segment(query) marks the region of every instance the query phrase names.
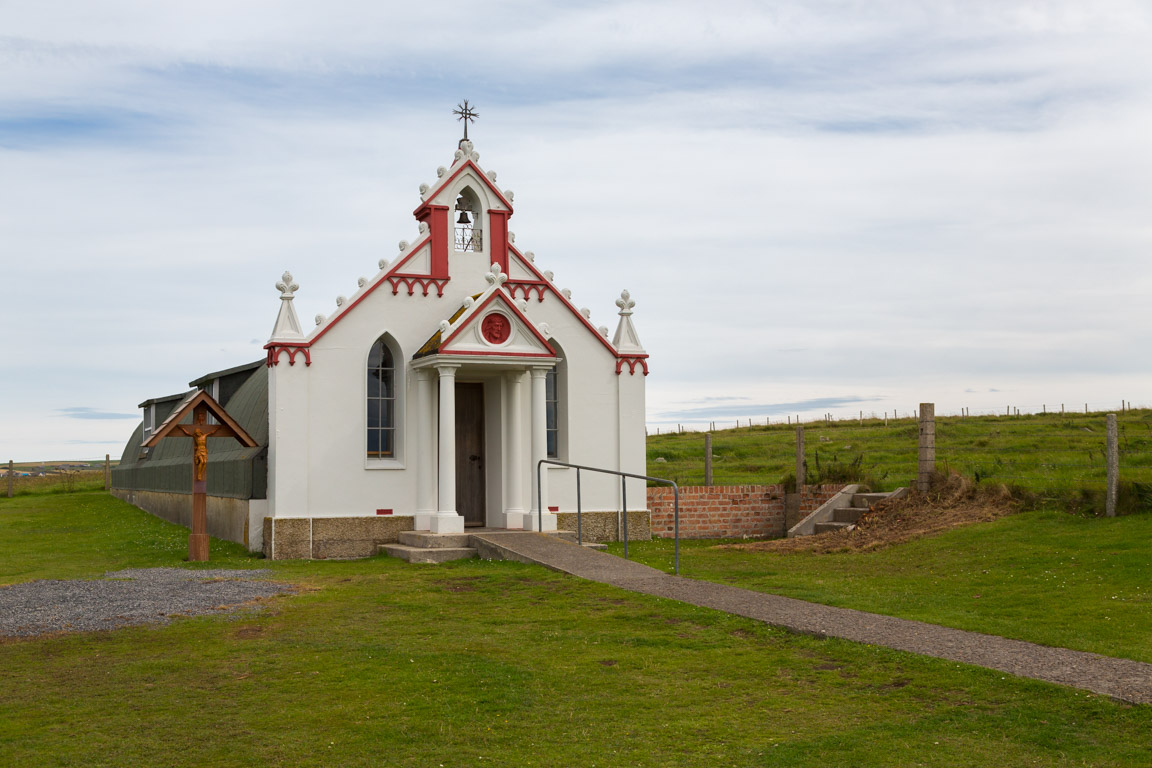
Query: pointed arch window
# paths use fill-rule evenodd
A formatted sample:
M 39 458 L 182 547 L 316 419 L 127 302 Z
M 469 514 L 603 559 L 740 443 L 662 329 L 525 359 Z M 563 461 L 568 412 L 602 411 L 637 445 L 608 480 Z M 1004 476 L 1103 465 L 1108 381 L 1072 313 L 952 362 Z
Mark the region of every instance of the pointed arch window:
M 381 337 L 375 343 L 370 352 L 367 364 L 367 457 L 372 458 L 395 458 L 397 446 L 396 421 L 396 380 L 395 357 L 385 338 Z
M 465 187 L 458 196 L 455 207 L 456 220 L 455 225 L 455 250 L 463 252 L 480 252 L 483 246 L 482 225 L 480 218 L 482 212 L 479 199 L 471 188 Z

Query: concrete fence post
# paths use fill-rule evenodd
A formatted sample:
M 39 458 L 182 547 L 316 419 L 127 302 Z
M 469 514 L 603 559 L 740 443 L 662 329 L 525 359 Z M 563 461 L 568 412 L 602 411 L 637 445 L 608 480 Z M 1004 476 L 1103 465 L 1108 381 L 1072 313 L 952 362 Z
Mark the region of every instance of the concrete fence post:
M 798 493 L 803 493 L 803 487 L 806 483 L 806 469 L 804 428 L 798 426 L 796 430 L 796 489 Z
M 917 490 L 923 494 L 930 489 L 931 476 L 935 469 L 935 430 L 934 403 L 921 403 L 919 410 L 919 433 Z
M 705 433 L 704 449 L 705 453 L 704 474 L 704 486 L 713 486 L 712 444 L 712 437 L 711 433 Z
M 1106 517 L 1116 517 L 1118 490 L 1118 431 L 1116 414 L 1107 414 L 1107 480 L 1106 503 Z
M 106 493 L 110 490 L 110 454 L 106 454 L 104 466 L 104 489 Z
M 11 459 L 8 463 L 7 486 L 7 494 L 8 498 L 12 498 L 14 494 L 14 463 Z

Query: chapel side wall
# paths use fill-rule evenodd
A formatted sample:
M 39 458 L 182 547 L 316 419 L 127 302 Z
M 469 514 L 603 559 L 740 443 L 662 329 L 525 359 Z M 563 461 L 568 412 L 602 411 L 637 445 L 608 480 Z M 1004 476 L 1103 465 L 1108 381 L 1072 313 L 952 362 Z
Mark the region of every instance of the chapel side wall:
M 259 548 L 259 541 L 252 538 L 254 533 L 250 524 L 250 500 L 208 495 L 206 500 L 207 528 L 209 536 L 241 544 L 254 550 Z M 112 488 L 110 494 L 167 521 L 191 529 L 193 495 L 189 493 L 168 492 Z

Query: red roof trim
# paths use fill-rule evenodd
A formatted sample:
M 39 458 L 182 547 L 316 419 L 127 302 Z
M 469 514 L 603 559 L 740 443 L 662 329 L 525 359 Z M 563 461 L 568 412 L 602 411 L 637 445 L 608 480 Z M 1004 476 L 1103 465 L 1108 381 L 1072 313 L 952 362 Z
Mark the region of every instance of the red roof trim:
M 455 330 L 445 339 L 441 341 L 437 354 L 459 354 L 455 352 L 444 352 L 445 347 L 449 345 L 465 328 L 471 325 L 485 308 L 498 298 L 532 333 L 536 338 L 551 354 L 546 356 L 556 356 L 555 351 L 530 320 L 517 308 L 509 297 L 502 290 L 497 289 L 481 304 L 472 308 L 471 315 Z M 495 351 L 491 354 L 501 354 Z M 485 354 L 473 352 L 472 354 Z
M 471 160 L 466 160 L 458 169 L 427 193 L 426 200 L 432 200 L 447 186 L 461 174 L 466 168 L 471 167 L 477 175 L 508 209 L 508 215 L 511 216 L 513 209 L 512 205 L 484 172 Z M 422 202 L 413 213 L 418 219 L 425 209 L 432 205 L 427 202 Z
M 537 280 L 545 285 L 551 293 L 557 297 L 590 331 L 611 353 L 616 358 L 624 357 L 612 345 L 570 301 L 565 298 L 553 284 L 546 279 L 540 271 L 536 269 L 534 265 L 526 259 L 522 255 L 514 246 L 510 245 L 509 249 L 519 260 L 523 266 L 536 276 Z M 517 281 L 522 283 L 525 281 Z
M 410 248 L 407 256 L 388 269 L 380 278 L 352 302 L 341 308 L 340 313 L 334 317 L 313 337 L 301 346 L 309 346 L 318 340 L 341 320 L 349 311 L 377 289 L 382 284 L 391 277 L 426 244 L 430 242 L 431 238 L 430 234 Z M 437 285 L 438 289 L 442 296 L 442 286 Z M 430 276 L 419 276 L 430 278 Z

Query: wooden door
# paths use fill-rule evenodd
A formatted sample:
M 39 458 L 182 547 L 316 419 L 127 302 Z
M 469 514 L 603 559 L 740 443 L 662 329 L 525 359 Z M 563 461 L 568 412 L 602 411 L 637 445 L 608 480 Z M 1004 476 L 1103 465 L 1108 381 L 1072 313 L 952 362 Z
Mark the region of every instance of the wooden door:
M 463 518 L 466 526 L 482 526 L 486 524 L 486 492 L 484 462 L 484 408 L 483 385 L 478 383 L 456 383 L 455 388 L 456 410 L 455 418 L 456 436 L 456 509 Z

